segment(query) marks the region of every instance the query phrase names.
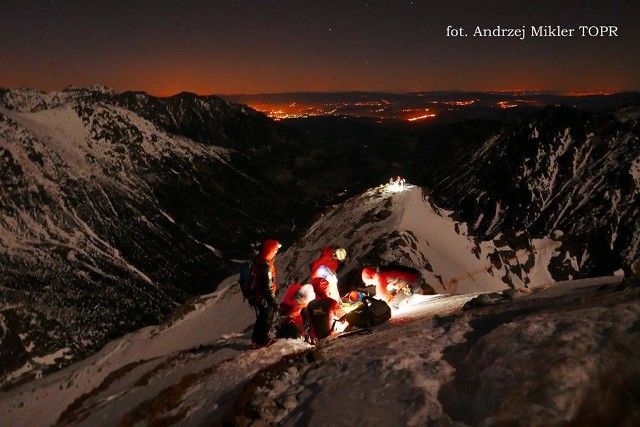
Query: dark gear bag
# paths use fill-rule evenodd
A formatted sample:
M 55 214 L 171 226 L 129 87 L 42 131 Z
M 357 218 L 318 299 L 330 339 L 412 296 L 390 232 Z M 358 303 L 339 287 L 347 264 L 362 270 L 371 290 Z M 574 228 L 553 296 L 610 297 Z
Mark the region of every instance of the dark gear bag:
M 276 333 L 276 338 L 291 338 L 295 339 L 303 337 L 304 332 L 300 330 L 296 323 L 287 316 L 282 317 Z
M 376 326 L 384 323 L 391 318 L 391 307 L 384 301 L 364 295 L 360 306 L 345 315 L 342 319 L 346 320 L 351 326 L 361 328 Z
M 239 279 L 238 281 L 244 300 L 248 302 L 250 306 L 254 307 L 257 303 L 257 293 L 255 275 L 255 271 L 252 263 L 246 263 L 241 266 Z

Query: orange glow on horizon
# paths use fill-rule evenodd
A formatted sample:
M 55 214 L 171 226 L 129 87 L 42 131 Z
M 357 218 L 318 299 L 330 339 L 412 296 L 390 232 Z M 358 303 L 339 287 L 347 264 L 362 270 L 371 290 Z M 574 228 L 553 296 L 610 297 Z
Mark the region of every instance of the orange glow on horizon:
M 243 88 L 241 83 L 237 81 L 226 81 L 219 85 L 215 84 L 208 84 L 203 81 L 204 77 L 197 79 L 198 83 L 188 81 L 182 76 L 176 75 L 166 76 L 156 76 L 145 81 L 139 80 L 117 81 L 97 80 L 89 82 L 71 81 L 72 85 L 76 87 L 89 87 L 95 84 L 101 84 L 118 92 L 135 91 L 141 91 L 153 96 L 163 98 L 172 97 L 184 92 L 194 93 L 199 96 L 232 96 L 245 95 L 249 96 L 294 93 L 342 93 L 354 91 L 350 89 L 342 89 L 313 85 L 309 87 L 288 89 L 265 86 L 261 89 L 251 88 Z M 553 94 L 561 96 L 573 96 L 577 97 L 586 96 L 609 95 L 636 90 L 625 88 L 619 89 L 610 87 L 605 89 L 585 90 L 560 89 L 554 90 L 529 88 L 507 89 L 481 89 L 469 88 L 450 90 L 454 92 L 477 92 L 491 94 L 531 95 L 538 94 Z M 28 87 L 48 91 L 61 91 L 67 86 L 24 84 L 6 84 L 0 86 L 9 88 L 14 87 Z M 402 94 L 408 92 L 401 88 L 395 89 L 358 88 L 359 91 L 376 93 L 383 92 Z M 357 106 L 372 106 L 376 104 L 383 106 L 390 106 L 394 103 L 385 99 L 366 101 L 359 101 Z M 445 92 L 449 89 L 433 88 L 434 89 L 412 90 L 418 96 L 424 96 L 430 92 Z M 467 105 L 478 100 L 469 99 L 464 101 L 444 101 L 450 105 L 459 106 Z
M 228 99 L 235 103 L 244 104 L 274 120 L 282 120 L 323 116 L 369 118 L 380 121 L 401 121 L 414 123 L 429 120 L 448 120 L 450 115 L 447 111 L 456 112 L 453 114 L 464 113 L 468 110 L 470 114 L 475 114 L 484 108 L 497 109 L 510 109 L 520 107 L 538 107 L 546 104 L 545 94 L 559 96 L 560 92 L 510 90 L 500 91 L 496 90 L 483 93 L 503 96 L 503 100 L 497 101 L 491 97 L 486 98 L 466 96 L 457 93 L 450 97 L 446 95 L 437 95 L 436 101 L 429 98 L 421 102 L 414 100 L 407 104 L 400 101 L 389 101 L 378 94 L 373 96 L 346 98 L 342 96 L 314 96 L 313 94 L 331 95 L 330 92 L 287 93 L 243 94 L 229 95 Z M 187 92 L 202 96 L 211 96 L 211 92 L 185 90 L 171 93 L 158 92 L 153 96 L 172 97 L 182 92 Z M 595 91 L 591 92 L 563 92 L 565 97 L 574 96 L 606 95 L 610 92 Z M 226 95 L 212 94 L 224 98 Z M 333 92 L 337 95 L 345 92 Z M 417 93 L 412 96 L 421 96 Z
M 604 96 L 611 95 L 615 93 L 619 93 L 619 91 L 586 91 L 582 92 L 578 91 L 568 91 L 564 92 L 560 92 L 560 95 L 565 96 L 573 96 L 577 97 L 586 96 L 602 95 Z

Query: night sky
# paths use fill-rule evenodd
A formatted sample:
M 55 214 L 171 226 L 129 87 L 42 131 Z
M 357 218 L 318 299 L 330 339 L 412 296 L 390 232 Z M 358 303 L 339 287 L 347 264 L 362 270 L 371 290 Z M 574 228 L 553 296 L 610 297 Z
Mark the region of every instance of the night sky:
M 185 90 L 203 94 L 264 93 L 303 91 L 385 91 L 396 92 L 441 90 L 555 90 L 589 92 L 607 92 L 640 89 L 640 4 L 635 0 L 602 1 L 546 0 L 455 1 L 348 0 L 328 1 L 282 0 L 243 1 L 191 0 L 70 1 L 0 0 L 0 87 L 29 87 L 46 90 L 60 90 L 69 85 L 88 86 L 98 82 L 119 91 L 142 90 L 155 95 L 171 95 Z M 516 37 L 472 37 L 475 26 L 492 29 L 499 25 L 503 28 L 527 28 L 524 41 Z M 576 29 L 571 37 L 530 37 L 529 26 L 549 25 Z M 579 25 L 617 25 L 619 37 L 580 37 Z M 446 37 L 446 27 L 465 29 L 469 37 Z

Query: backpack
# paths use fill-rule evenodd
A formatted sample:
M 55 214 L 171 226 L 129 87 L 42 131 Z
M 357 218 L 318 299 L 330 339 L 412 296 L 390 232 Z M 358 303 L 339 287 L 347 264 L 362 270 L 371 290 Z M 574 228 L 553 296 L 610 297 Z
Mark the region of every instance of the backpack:
M 239 278 L 238 282 L 243 296 L 243 300 L 248 302 L 251 307 L 255 306 L 257 301 L 257 296 L 255 274 L 254 268 L 252 263 L 246 263 L 241 266 Z
M 384 323 L 391 318 L 391 307 L 384 301 L 367 296 L 363 296 L 360 306 L 347 314 L 343 317 L 351 326 L 361 328 L 376 326 Z

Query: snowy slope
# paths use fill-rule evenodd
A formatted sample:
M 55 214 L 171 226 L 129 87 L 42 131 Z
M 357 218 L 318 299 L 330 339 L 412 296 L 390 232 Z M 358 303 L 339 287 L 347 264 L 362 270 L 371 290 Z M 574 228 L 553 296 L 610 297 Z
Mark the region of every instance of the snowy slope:
M 505 299 L 495 294 L 475 309 L 461 311 L 463 305 L 479 294 L 448 296 L 424 296 L 396 314 L 389 325 L 378 327 L 372 334 L 326 341 L 314 348 L 299 340 L 281 340 L 268 349 L 249 350 L 249 332 L 241 332 L 252 316 L 233 289 L 221 285 L 221 290 L 194 303 L 184 315 L 161 327 L 147 328 L 114 341 L 96 355 L 49 376 L 0 394 L 0 418 L 4 425 L 23 426 L 68 425 L 211 425 L 226 420 L 240 425 L 256 418 L 283 425 L 422 425 L 435 421 L 465 425 L 496 425 L 517 420 L 529 425 L 578 420 L 590 415 L 605 424 L 616 425 L 615 420 L 638 421 L 640 406 L 633 396 L 613 394 L 610 398 L 619 399 L 619 408 L 602 406 L 592 415 L 589 403 L 612 392 L 606 386 L 630 387 L 639 371 L 637 364 L 639 334 L 635 325 L 640 315 L 640 288 L 616 286 L 620 279 L 608 278 L 578 282 L 568 282 Z M 218 328 L 223 321 L 228 328 Z M 238 333 L 228 334 L 235 327 Z
M 182 307 L 184 314 L 176 313 L 174 318 L 157 327 L 148 327 L 111 342 L 96 354 L 68 368 L 44 377 L 40 380 L 12 390 L 11 394 L 21 400 L 24 392 L 20 389 L 32 389 L 32 403 L 20 407 L 20 402 L 1 399 L 3 408 L 0 420 L 13 422 L 17 425 L 53 425 L 63 411 L 84 395 L 88 395 L 118 377 L 119 371 L 126 375 L 130 370 L 135 376 L 142 372 L 149 374 L 160 366 L 166 369 L 178 360 L 189 357 L 188 350 L 215 346 L 217 341 L 226 334 L 240 332 L 253 322 L 254 314 L 243 301 L 236 288 L 235 281 L 230 279 L 220 285 L 220 290 L 213 294 L 202 297 Z M 154 381 L 140 398 L 146 398 L 148 394 L 158 392 L 173 381 L 178 380 L 190 370 L 201 370 L 220 356 L 214 351 L 209 351 L 214 354 L 203 357 L 193 356 L 194 367 L 187 359 L 183 368 L 163 381 Z M 135 406 L 135 398 L 127 397 L 128 410 Z M 125 387 L 132 388 L 132 383 L 125 383 Z M 117 394 L 105 400 L 113 400 Z

